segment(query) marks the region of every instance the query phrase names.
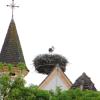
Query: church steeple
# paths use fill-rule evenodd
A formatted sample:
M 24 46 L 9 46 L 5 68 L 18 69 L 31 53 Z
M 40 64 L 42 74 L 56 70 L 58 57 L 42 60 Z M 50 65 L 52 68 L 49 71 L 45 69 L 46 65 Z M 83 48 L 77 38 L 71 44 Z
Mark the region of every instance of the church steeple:
M 15 0 L 12 0 L 12 4 L 10 5 L 6 5 L 9 6 L 12 8 L 12 16 L 11 21 L 8 28 L 7 33 L 5 38 L 4 43 L 1 50 L 0 57 L 0 63 L 3 64 L 3 68 L 0 69 L 0 72 L 8 73 L 13 78 L 20 74 L 24 75 L 23 76 L 27 74 L 29 70 L 27 69 L 24 58 L 22 50 L 20 43 L 19 37 L 17 33 L 16 25 L 14 21 L 13 15 L 13 11 L 14 7 L 18 7 L 19 6 L 15 6 L 14 1 Z
M 0 54 L 0 62 L 8 63 L 17 64 L 20 62 L 21 62 L 25 63 L 22 51 L 19 39 L 17 32 L 16 27 L 14 20 L 15 19 L 11 19 L 11 21 L 8 29 L 4 43 Z
M 19 7 L 20 6 L 15 6 L 14 1 L 15 0 L 12 0 L 12 4 L 6 6 L 8 6 L 12 8 L 12 15 L 11 22 L 10 22 L 8 30 L 5 38 L 4 43 L 2 47 L 2 49 L 0 55 L 0 62 L 7 63 L 15 64 L 15 65 L 19 63 L 19 62 L 24 63 L 25 63 L 25 61 L 23 55 L 22 50 L 19 39 L 17 32 L 16 26 L 13 18 L 13 10 L 15 7 Z

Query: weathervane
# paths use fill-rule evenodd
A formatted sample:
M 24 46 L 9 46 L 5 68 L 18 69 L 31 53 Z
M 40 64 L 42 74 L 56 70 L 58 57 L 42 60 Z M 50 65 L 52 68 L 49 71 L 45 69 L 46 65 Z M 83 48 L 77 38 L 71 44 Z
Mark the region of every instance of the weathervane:
M 20 6 L 16 6 L 14 2 L 14 0 L 11 1 L 13 2 L 9 5 L 7 5 L 7 7 L 11 7 L 12 11 L 12 20 L 13 18 L 13 11 L 15 7 L 19 7 Z

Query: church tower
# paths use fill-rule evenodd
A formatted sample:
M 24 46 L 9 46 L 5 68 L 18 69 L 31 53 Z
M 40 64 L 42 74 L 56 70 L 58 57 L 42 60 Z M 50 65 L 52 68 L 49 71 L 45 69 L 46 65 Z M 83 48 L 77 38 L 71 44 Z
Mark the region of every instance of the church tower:
M 7 33 L 5 38 L 4 43 L 1 50 L 0 57 L 0 62 L 4 64 L 7 63 L 5 64 L 10 64 L 11 65 L 12 64 L 14 68 L 12 69 L 17 70 L 14 72 L 15 74 L 16 72 L 17 71 L 17 73 L 17 75 L 19 70 L 24 68 L 24 70 L 28 71 L 26 67 L 26 66 L 22 50 L 18 34 L 17 33 L 16 25 L 14 21 L 13 14 L 13 10 L 15 7 L 19 7 L 20 6 L 15 6 L 14 1 L 15 0 L 12 0 L 12 4 L 11 5 L 7 5 L 7 6 L 12 8 L 12 16 L 11 21 L 9 25 Z

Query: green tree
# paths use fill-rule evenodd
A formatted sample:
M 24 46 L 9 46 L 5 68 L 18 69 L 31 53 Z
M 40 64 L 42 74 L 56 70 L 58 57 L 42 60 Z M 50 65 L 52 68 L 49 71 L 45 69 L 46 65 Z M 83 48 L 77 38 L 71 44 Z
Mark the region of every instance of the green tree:
M 85 90 L 81 91 L 80 89 L 71 89 L 64 91 L 62 91 L 58 86 L 57 89 L 54 91 L 48 91 L 39 89 L 37 86 L 33 86 L 25 87 L 25 82 L 21 76 L 18 77 L 13 80 L 11 78 L 9 75 L 4 75 L 0 76 L 0 100 L 100 100 L 100 92 L 98 91 Z
M 3 69 L 4 64 L 1 62 L 0 63 L 0 69 Z
M 26 66 L 25 63 L 21 62 L 19 63 L 17 64 L 19 65 L 17 65 L 21 71 L 21 73 L 22 73 Z
M 4 75 L 0 76 L 0 99 L 6 100 L 4 99 L 7 97 L 9 90 L 11 86 L 11 81 L 9 76 L 7 75 Z
M 50 96 L 49 92 L 44 90 L 39 90 L 39 88 L 36 94 L 36 100 L 50 100 Z

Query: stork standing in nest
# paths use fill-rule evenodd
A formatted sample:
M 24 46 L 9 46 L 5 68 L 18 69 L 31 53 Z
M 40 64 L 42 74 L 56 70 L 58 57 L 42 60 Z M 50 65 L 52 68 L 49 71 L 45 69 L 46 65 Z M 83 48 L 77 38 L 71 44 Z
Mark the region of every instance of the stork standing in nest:
M 52 46 L 52 47 L 48 49 L 49 53 L 52 53 L 54 50 L 54 46 Z

